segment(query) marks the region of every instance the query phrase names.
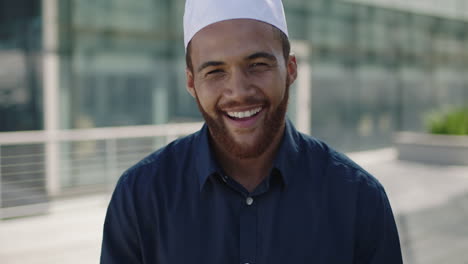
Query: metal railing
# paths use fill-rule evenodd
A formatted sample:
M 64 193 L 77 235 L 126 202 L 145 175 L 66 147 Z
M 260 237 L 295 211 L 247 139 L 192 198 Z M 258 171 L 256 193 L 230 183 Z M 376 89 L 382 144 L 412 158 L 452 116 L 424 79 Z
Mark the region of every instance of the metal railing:
M 51 131 L 37 131 L 0 133 L 0 219 L 38 213 L 47 210 L 47 201 L 51 198 L 89 192 L 104 191 L 111 191 L 116 181 L 123 171 L 152 152 L 177 138 L 191 133 L 201 128 L 202 123 L 182 123 L 178 124 L 170 124 L 143 126 L 103 128 Z

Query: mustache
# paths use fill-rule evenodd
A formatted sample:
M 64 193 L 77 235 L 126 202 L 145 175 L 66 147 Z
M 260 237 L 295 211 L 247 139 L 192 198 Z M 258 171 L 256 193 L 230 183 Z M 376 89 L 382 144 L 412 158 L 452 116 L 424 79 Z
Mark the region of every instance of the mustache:
M 240 101 L 232 101 L 224 102 L 218 105 L 217 109 L 231 108 L 243 106 L 248 105 L 263 105 L 267 106 L 269 105 L 269 101 L 267 99 L 261 98 L 249 97 L 247 97 Z

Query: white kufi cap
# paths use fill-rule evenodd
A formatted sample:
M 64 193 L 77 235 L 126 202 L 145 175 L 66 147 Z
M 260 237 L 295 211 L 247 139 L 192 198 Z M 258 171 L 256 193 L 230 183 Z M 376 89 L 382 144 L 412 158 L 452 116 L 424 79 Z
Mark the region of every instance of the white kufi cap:
M 184 40 L 185 48 L 187 48 L 188 44 L 195 34 L 202 29 L 207 26 L 214 23 L 226 20 L 235 19 L 253 19 L 268 23 L 278 28 L 288 36 L 287 26 L 283 6 L 281 0 L 186 0 L 184 19 Z

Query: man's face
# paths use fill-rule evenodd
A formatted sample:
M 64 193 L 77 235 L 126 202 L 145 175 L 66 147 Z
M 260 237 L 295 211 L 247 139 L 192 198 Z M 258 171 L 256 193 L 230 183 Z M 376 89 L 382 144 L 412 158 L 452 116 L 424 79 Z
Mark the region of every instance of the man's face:
M 284 118 L 287 106 L 289 85 L 296 79 L 296 62 L 294 57 L 290 56 L 287 62 L 284 61 L 281 42 L 275 34 L 271 25 L 258 21 L 246 19 L 237 19 L 218 22 L 203 29 L 194 36 L 191 42 L 191 58 L 194 72 L 187 70 L 187 89 L 196 99 L 200 109 L 207 123 L 215 143 L 220 147 L 239 158 L 254 158 L 263 153 L 284 127 Z

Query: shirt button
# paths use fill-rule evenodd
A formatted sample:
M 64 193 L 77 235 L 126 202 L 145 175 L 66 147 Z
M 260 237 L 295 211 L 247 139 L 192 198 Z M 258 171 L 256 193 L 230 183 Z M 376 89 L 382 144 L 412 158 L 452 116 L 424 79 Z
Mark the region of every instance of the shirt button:
M 247 199 L 246 197 L 246 204 L 250 206 L 250 204 L 251 206 L 253 202 L 253 198 L 252 197 L 248 197 Z M 245 263 L 248 264 L 250 263 Z

